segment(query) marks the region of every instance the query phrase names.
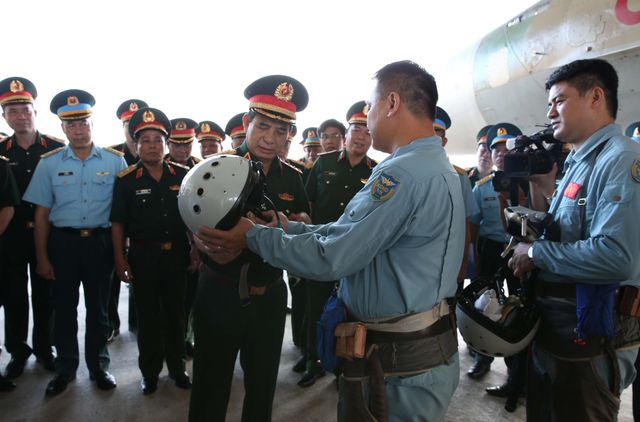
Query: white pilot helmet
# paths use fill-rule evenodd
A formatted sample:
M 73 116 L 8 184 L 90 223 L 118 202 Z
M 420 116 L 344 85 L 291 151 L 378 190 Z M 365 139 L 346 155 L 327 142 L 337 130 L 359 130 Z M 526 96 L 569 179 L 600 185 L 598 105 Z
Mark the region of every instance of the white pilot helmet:
M 259 185 L 260 179 L 259 165 L 239 156 L 222 154 L 210 157 L 202 161 L 192 168 L 182 181 L 178 197 L 178 205 L 180 214 L 184 222 L 192 232 L 196 232 L 199 225 L 224 229 L 228 229 L 234 226 L 242 215 L 246 213 L 245 207 L 248 201 L 255 199 L 256 189 Z M 257 193 L 262 197 L 262 190 Z
M 534 304 L 517 295 L 510 295 L 506 303 L 501 309 L 500 318 L 495 318 L 491 313 L 487 314 L 486 307 L 478 306 L 479 300 L 491 289 L 495 288 L 495 283 L 491 280 L 479 280 L 474 281 L 464 289 L 460 295 L 456 309 L 456 316 L 458 328 L 466 343 L 475 350 L 485 355 L 496 357 L 505 357 L 514 355 L 526 348 L 533 339 L 540 325 L 540 317 Z

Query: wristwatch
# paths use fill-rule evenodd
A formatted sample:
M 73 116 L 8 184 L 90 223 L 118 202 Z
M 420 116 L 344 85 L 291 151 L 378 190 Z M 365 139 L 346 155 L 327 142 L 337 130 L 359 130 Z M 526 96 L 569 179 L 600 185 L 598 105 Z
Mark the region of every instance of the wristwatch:
M 532 262 L 533 260 L 533 245 L 534 247 L 533 243 L 528 249 L 527 253 L 528 257 Z

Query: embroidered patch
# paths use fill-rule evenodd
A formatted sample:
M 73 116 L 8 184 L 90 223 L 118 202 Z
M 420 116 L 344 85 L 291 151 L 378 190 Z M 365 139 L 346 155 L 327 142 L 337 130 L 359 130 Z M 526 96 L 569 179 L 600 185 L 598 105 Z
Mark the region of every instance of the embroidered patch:
M 573 200 L 576 198 L 579 191 L 582 185 L 575 182 L 571 182 L 566 188 L 563 195 L 568 198 Z
M 281 200 L 288 201 L 292 201 L 296 198 L 294 196 L 290 194 L 285 192 L 286 193 L 282 193 L 278 194 L 278 196 Z
M 631 169 L 631 174 L 632 178 L 635 182 L 640 183 L 640 159 L 635 159 L 632 164 Z
M 372 200 L 378 202 L 382 202 L 386 201 L 392 197 L 397 190 L 400 183 L 395 177 L 388 174 L 382 172 L 371 185 L 370 195 Z
M 96 172 L 96 175 L 102 177 L 107 176 L 111 173 L 109 172 Z

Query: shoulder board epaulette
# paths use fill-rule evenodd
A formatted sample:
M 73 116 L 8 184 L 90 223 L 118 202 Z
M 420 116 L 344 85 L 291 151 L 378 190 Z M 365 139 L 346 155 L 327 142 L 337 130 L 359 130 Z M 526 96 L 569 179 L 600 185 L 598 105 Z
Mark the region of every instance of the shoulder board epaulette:
M 191 169 L 188 166 L 171 161 L 167 160 L 166 162 L 171 165 L 177 167 L 184 169 L 188 171 Z
M 0 137 L 0 143 L 4 142 L 11 137 L 9 136 L 2 136 L 4 137 Z
M 124 157 L 124 153 L 121 152 L 114 149 L 110 147 L 104 147 L 103 149 L 106 151 L 111 153 L 120 157 Z
M 453 165 L 453 167 L 456 171 L 458 174 L 467 176 L 467 171 L 464 169 L 455 165 Z
M 134 164 L 124 169 L 117 173 L 117 177 L 121 178 L 131 173 L 136 170 L 137 166 L 137 164 Z
M 293 159 L 287 159 L 287 161 L 291 164 L 298 165 L 302 167 L 306 166 L 305 165 L 305 163 L 299 160 Z
M 283 165 L 285 165 L 290 168 L 301 174 L 303 173 L 302 170 L 301 170 L 293 165 L 283 160 L 280 160 Z
M 55 154 L 63 150 L 64 147 L 59 147 L 41 155 L 40 158 L 46 158 Z
M 231 150 L 226 150 L 214 155 L 237 155 L 237 151 L 234 149 L 229 149 Z
M 321 156 L 337 153 L 338 153 L 341 151 L 339 150 L 336 150 L 332 151 L 319 153 L 316 155 Z
M 0 159 L 8 162 L 10 161 L 9 158 L 6 157 L 2 155 L 0 155 Z
M 65 144 L 65 140 L 62 139 L 51 135 L 45 134 L 42 135 L 42 136 L 49 140 L 59 143 L 63 145 Z
M 200 159 L 194 156 L 191 157 L 194 163 L 196 164 L 202 161 L 202 159 Z
M 494 176 L 495 175 L 491 174 L 490 175 L 483 177 L 485 178 L 480 179 L 476 182 L 476 186 L 478 187 L 483 185 L 492 180 Z

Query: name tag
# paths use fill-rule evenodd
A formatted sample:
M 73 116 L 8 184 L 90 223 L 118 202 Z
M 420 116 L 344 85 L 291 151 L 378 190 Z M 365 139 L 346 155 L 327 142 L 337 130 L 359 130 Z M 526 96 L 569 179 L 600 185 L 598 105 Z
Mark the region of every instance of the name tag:
M 138 189 L 140 190 L 136 190 L 135 193 L 137 195 L 146 195 L 151 194 L 151 189 Z
M 484 201 L 494 201 L 498 199 L 495 197 L 485 197 L 484 199 L 483 197 Z
M 326 176 L 334 176 L 338 173 L 337 172 L 331 171 L 326 171 L 322 173 Z
M 72 176 L 74 173 L 71 171 L 65 171 L 64 172 L 60 172 L 59 171 L 58 176 Z

